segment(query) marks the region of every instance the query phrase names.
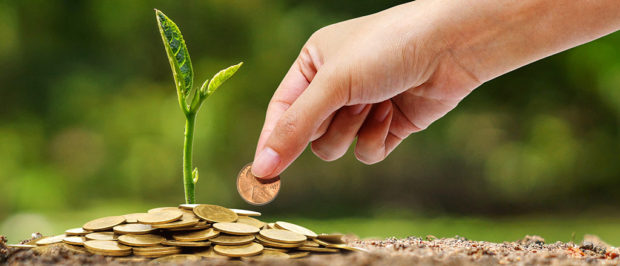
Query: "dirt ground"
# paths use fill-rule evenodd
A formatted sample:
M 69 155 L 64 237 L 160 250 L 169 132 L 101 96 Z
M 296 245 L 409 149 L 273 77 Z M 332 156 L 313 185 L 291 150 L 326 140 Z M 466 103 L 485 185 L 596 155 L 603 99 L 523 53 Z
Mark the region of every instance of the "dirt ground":
M 368 249 L 369 252 L 354 252 L 345 254 L 327 255 L 313 254 L 305 258 L 286 260 L 266 260 L 250 263 L 257 265 L 408 265 L 416 264 L 433 265 L 472 265 L 509 264 L 526 265 L 537 264 L 560 265 L 620 265 L 620 250 L 605 243 L 595 236 L 586 235 L 582 244 L 557 242 L 548 244 L 539 236 L 527 236 L 521 240 L 514 242 L 494 243 L 482 241 L 473 241 L 460 237 L 437 239 L 431 236 L 423 238 L 417 237 L 411 237 L 403 239 L 390 238 L 383 240 L 357 240 L 353 238 L 346 239 L 349 245 Z M 83 264 L 130 265 L 147 263 L 152 260 L 133 256 L 120 258 L 114 258 L 88 254 L 77 248 L 64 244 L 57 244 L 29 249 L 6 248 L 4 237 L 0 237 L 0 264 L 13 265 L 66 264 L 78 265 Z M 221 260 L 205 258 L 199 261 L 195 261 L 179 264 L 196 265 L 238 265 L 247 263 L 240 260 Z

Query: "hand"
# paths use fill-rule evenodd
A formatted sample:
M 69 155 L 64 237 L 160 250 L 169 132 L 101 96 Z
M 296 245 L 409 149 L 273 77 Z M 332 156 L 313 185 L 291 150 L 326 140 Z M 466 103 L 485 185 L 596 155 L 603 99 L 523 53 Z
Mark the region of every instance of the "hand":
M 342 156 L 357 136 L 355 155 L 362 163 L 371 164 L 381 161 L 405 138 L 412 133 L 422 130 L 454 108 L 462 99 L 483 82 L 520 66 L 612 31 L 618 28 L 617 9 L 600 13 L 607 6 L 618 6 L 611 1 L 597 5 L 581 3 L 559 6 L 544 0 L 502 1 L 417 1 L 392 8 L 379 13 L 331 25 L 317 31 L 310 38 L 277 89 L 269 104 L 264 125 L 258 143 L 252 170 L 256 177 L 268 178 L 280 174 L 304 149 L 312 141 L 312 151 L 323 160 L 332 161 Z M 550 11 L 558 11 L 538 21 L 531 17 Z M 567 16 L 566 11 L 578 12 L 576 16 Z M 508 31 L 515 24 L 522 27 Z M 509 16 L 506 22 L 497 20 Z M 603 15 L 597 20 L 591 17 Z M 541 21 L 549 24 L 539 25 Z

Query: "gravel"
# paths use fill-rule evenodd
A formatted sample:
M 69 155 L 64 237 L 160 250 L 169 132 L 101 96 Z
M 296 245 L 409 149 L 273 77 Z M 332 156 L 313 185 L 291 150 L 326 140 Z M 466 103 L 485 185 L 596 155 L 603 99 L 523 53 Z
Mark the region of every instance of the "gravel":
M 438 239 L 432 236 L 422 237 L 410 237 L 402 239 L 390 238 L 383 240 L 359 240 L 353 237 L 348 237 L 347 241 L 349 245 L 366 249 L 370 252 L 357 252 L 345 254 L 327 255 L 314 254 L 306 258 L 290 260 L 267 260 L 252 263 L 258 265 L 410 265 L 414 264 L 433 265 L 488 265 L 503 264 L 526 265 L 537 264 L 560 265 L 620 265 L 620 250 L 605 243 L 595 236 L 586 235 L 583 242 L 579 244 L 558 242 L 547 244 L 540 236 L 527 236 L 518 241 L 512 242 L 495 243 L 483 241 L 474 241 L 461 237 L 446 238 Z M 5 244 L 6 240 L 0 236 L 0 264 L 15 265 L 64 264 L 77 265 L 81 264 L 100 265 L 124 265 L 143 264 L 151 259 L 136 257 L 115 258 L 89 254 L 79 249 L 63 244 L 57 244 L 29 249 L 7 248 Z M 225 265 L 246 264 L 239 260 L 214 260 L 205 258 L 201 261 L 188 263 L 192 265 Z M 21 243 L 28 243 L 28 239 Z

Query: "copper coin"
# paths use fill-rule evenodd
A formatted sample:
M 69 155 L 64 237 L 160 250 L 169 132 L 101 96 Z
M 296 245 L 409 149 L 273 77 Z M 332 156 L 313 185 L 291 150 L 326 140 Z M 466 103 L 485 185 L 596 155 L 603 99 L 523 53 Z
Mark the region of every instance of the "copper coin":
M 243 199 L 250 204 L 255 205 L 264 205 L 274 200 L 278 193 L 280 188 L 280 176 L 265 180 L 256 178 L 251 172 L 252 162 L 243 167 L 238 176 L 237 181 L 237 188 L 238 192 Z

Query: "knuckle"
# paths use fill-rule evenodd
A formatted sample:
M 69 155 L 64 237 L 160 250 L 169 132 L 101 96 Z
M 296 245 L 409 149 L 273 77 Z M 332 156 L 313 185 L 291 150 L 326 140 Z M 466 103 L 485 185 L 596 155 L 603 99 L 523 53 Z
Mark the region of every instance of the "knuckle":
M 338 153 L 331 150 L 325 148 L 325 145 L 315 142 L 314 141 L 311 145 L 311 149 L 314 154 L 321 159 L 328 162 L 333 161 L 341 157 L 342 155 Z

